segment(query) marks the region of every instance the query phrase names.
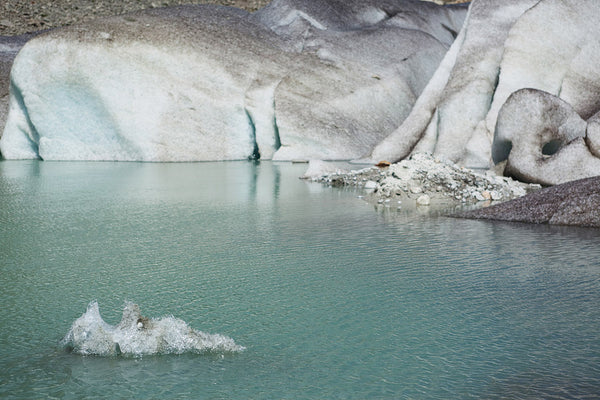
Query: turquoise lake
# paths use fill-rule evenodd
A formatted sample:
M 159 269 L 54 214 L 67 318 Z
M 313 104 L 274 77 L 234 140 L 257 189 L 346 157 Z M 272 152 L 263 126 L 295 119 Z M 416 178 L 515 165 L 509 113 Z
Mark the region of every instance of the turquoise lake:
M 357 190 L 331 188 L 299 180 L 307 165 L 265 162 L 241 162 L 170 164 L 1 161 L 0 172 L 0 399 L 120 399 L 537 399 L 588 399 L 600 397 L 600 230 L 460 220 L 421 211 L 374 207 L 361 200 Z M 136 302 L 145 316 L 155 318 L 173 315 L 197 331 L 228 336 L 246 350 L 232 352 L 212 351 L 175 354 L 94 356 L 77 354 L 61 341 L 92 301 L 97 301 L 104 321 L 118 325 L 125 301 Z

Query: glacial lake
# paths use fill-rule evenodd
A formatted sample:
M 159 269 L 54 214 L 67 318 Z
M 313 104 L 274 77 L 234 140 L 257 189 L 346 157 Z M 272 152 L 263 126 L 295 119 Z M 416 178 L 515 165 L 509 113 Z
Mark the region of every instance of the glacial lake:
M 392 206 L 376 208 L 360 199 L 356 190 L 330 188 L 298 179 L 307 165 L 265 162 L 164 164 L 1 161 L 0 172 L 0 399 L 67 398 L 240 399 L 469 399 L 598 398 L 600 391 L 600 234 L 599 230 L 460 220 Z M 198 331 L 227 336 L 246 349 L 239 351 L 186 351 L 181 354 L 81 355 L 61 341 L 94 300 L 106 324 L 118 325 L 126 300 L 136 303 L 148 318 L 173 316 Z

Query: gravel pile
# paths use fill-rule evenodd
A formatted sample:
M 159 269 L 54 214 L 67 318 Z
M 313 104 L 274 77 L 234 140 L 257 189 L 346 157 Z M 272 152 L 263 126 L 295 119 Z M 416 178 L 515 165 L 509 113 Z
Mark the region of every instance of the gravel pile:
M 7 0 L 0 3 L 0 36 L 12 36 L 86 21 L 99 16 L 117 15 L 144 9 L 189 4 L 215 4 L 238 7 L 250 11 L 254 11 L 267 5 L 271 0 L 138 0 Z
M 540 190 L 540 186 L 519 182 L 507 177 L 497 175 L 492 171 L 480 172 L 461 167 L 449 161 L 436 158 L 429 154 L 416 154 L 409 158 L 393 165 L 382 164 L 378 167 L 371 167 L 359 170 L 346 171 L 339 169 L 334 172 L 327 171 L 327 164 L 320 162 L 311 163 L 304 178 L 334 186 L 353 186 L 365 188 L 373 199 L 380 203 L 393 200 L 405 200 L 414 202 L 418 205 L 428 205 L 433 203 L 456 204 L 470 204 L 484 202 L 503 201 L 521 197 L 530 192 Z

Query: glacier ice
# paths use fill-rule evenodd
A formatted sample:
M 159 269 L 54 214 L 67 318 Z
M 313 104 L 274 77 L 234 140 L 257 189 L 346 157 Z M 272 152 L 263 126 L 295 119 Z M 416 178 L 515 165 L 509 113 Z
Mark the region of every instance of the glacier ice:
M 498 86 L 485 122 L 490 130 L 495 127 L 493 150 L 497 161 L 507 158 L 507 173 L 528 181 L 546 184 L 556 184 L 600 174 L 600 159 L 597 152 L 596 115 L 600 108 L 600 45 L 590 38 L 600 36 L 600 11 L 593 0 L 542 0 L 524 13 L 514 25 L 506 42 Z M 500 154 L 509 143 L 511 147 L 510 154 L 505 156 Z M 547 22 L 561 19 L 560 27 Z M 543 151 L 547 145 L 553 145 L 554 149 Z
M 600 173 L 600 159 L 592 153 L 586 144 L 588 125 L 569 103 L 549 93 L 534 89 L 521 89 L 511 94 L 499 112 L 492 150 L 496 162 L 507 160 L 505 173 L 524 181 L 550 185 L 558 184 L 577 179 L 595 176 Z M 592 140 L 596 141 L 592 133 Z
M 76 353 L 83 355 L 90 355 L 111 356 L 120 354 L 134 356 L 165 354 L 221 352 L 236 352 L 243 351 L 245 347 L 235 344 L 234 339 L 218 334 L 208 334 L 191 328 L 182 320 L 171 316 L 159 318 L 147 318 L 142 316 L 138 305 L 131 302 L 125 302 L 121 321 L 116 325 L 111 325 L 105 322 L 100 315 L 98 303 L 94 301 L 89 304 L 85 313 L 75 320 L 62 341 L 63 345 L 70 348 Z
M 473 0 L 461 32 L 406 119 L 395 131 L 374 147 L 369 157 L 373 161 L 385 159 L 395 161 L 416 152 L 428 151 L 468 167 L 491 167 L 493 162 L 508 158 L 507 173 L 535 182 L 550 184 L 598 174 L 596 119 L 591 119 L 600 109 L 600 45 L 591 38 L 600 36 L 600 10 L 594 0 L 513 0 L 507 1 Z M 574 124 L 578 126 L 578 139 L 570 139 L 565 130 Z M 553 140 L 558 149 L 550 154 L 544 154 L 542 150 L 548 144 Z M 572 108 L 572 117 L 566 125 L 559 121 L 568 108 Z M 527 88 L 536 89 L 538 93 L 517 92 Z
M 523 12 L 540 0 L 509 0 L 500 2 L 492 0 L 474 0 L 471 5 L 466 19 L 459 35 L 408 117 L 395 131 L 373 149 L 371 158 L 375 160 L 385 159 L 396 160 L 404 158 L 414 150 L 415 152 L 428 151 L 437 156 L 471 167 L 489 167 L 491 163 L 489 153 L 491 146 L 491 132 L 480 132 L 481 126 L 493 97 L 503 53 L 504 42 L 513 24 Z M 477 139 L 483 135 L 483 144 L 479 144 Z
M 318 0 L 276 0 L 255 15 L 231 8 L 210 6 L 192 6 L 158 9 L 98 20 L 45 33 L 27 43 L 17 57 L 12 68 L 9 113 L 0 143 L 0 151 L 5 159 L 38 158 L 52 160 L 195 161 L 256 158 L 284 160 L 299 159 L 353 159 L 364 155 L 403 121 L 440 62 L 467 12 L 464 6 L 443 7 L 416 1 L 331 1 L 326 8 Z

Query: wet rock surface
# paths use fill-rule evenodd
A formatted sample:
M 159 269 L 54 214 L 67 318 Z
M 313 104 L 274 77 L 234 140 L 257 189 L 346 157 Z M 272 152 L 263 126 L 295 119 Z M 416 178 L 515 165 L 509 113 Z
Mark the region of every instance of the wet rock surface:
M 489 207 L 457 214 L 460 218 L 484 219 L 541 224 L 564 225 L 586 227 L 600 227 L 600 176 L 588 178 L 570 182 L 547 188 L 507 202 Z

